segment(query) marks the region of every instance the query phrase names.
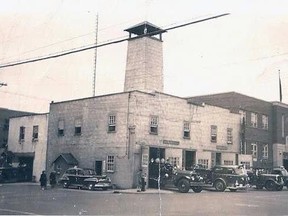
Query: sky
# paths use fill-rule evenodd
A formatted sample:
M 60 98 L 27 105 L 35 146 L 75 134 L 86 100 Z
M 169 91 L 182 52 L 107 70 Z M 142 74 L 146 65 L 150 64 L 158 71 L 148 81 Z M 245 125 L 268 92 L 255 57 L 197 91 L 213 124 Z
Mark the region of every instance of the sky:
M 283 102 L 288 104 L 288 1 L 284 0 L 262 1 L 254 0 L 220 0 L 216 1 L 194 0 L 183 0 L 179 1 L 165 0 L 49 0 L 0 0 L 0 66 L 13 62 L 45 56 L 95 44 L 97 34 L 97 43 L 99 44 L 128 37 L 128 33 L 123 30 L 144 21 L 148 21 L 162 28 L 166 28 L 226 13 L 230 15 L 219 18 L 171 30 L 163 34 L 164 92 L 172 95 L 184 97 L 219 93 L 233 91 L 268 101 L 279 101 L 279 71 L 282 85 Z M 9 67 L 0 68 L 0 83 L 8 83 L 0 88 L 0 107 L 10 109 L 41 113 L 49 111 L 49 105 L 52 100 L 56 102 L 93 96 L 93 77 L 96 72 L 95 95 L 101 95 L 122 92 L 124 88 L 124 83 L 127 48 L 127 41 L 120 43 L 102 47 L 97 49 L 97 59 L 95 68 L 95 50 L 93 49 L 57 58 Z

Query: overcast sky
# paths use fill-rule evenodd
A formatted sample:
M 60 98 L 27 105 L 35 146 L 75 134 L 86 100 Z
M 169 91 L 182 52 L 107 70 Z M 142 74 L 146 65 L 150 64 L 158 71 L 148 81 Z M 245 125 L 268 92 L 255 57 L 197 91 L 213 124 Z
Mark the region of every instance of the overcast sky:
M 98 43 L 120 39 L 129 35 L 123 30 L 146 20 L 162 28 L 173 26 L 229 12 L 231 15 L 169 31 L 163 35 L 164 67 L 164 89 L 165 93 L 184 97 L 234 91 L 268 101 L 279 101 L 278 71 L 280 70 L 282 84 L 283 102 L 288 103 L 288 1 L 282 0 L 265 1 L 225 0 L 220 1 L 186 0 L 177 1 L 167 0 L 93 0 L 89 1 L 81 0 L 28 0 L 24 1 L 16 0 L 0 0 L 0 66 L 8 63 L 47 55 L 90 45 L 95 44 L 96 18 L 98 13 Z M 93 96 L 94 50 L 89 50 L 63 57 L 11 67 L 0 68 L 0 81 L 9 84 L 0 88 L 0 107 L 36 112 L 48 112 L 51 100 L 60 101 Z M 97 52 L 96 83 L 96 95 L 101 95 L 123 91 L 126 59 L 127 42 L 120 43 L 99 48 Z

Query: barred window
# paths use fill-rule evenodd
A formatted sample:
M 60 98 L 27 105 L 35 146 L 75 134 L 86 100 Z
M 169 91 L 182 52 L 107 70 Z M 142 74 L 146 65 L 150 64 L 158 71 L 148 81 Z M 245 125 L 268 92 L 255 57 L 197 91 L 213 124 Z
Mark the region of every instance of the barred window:
M 183 126 L 184 130 L 184 132 L 183 137 L 187 139 L 191 138 L 190 137 L 190 122 L 186 121 L 185 121 Z
M 204 165 L 203 166 L 204 168 L 208 168 L 208 164 L 209 160 L 207 159 L 198 159 L 198 164 Z
M 178 157 L 169 157 L 168 159 L 170 164 L 174 167 L 179 167 L 180 163 L 179 160 L 180 162 L 180 158 Z
M 37 141 L 38 139 L 38 135 L 39 127 L 40 126 L 36 125 L 34 127 L 33 125 L 33 130 L 32 141 Z
M 233 165 L 233 160 L 224 160 L 224 165 Z
M 23 126 L 20 127 L 19 138 L 19 142 L 24 142 L 25 138 L 25 127 Z
M 108 132 L 115 132 L 116 130 L 116 116 L 114 115 L 109 115 L 108 124 Z
M 227 144 L 233 144 L 233 133 L 232 135 L 233 129 L 231 128 L 227 128 Z
M 150 133 L 152 134 L 156 134 L 157 136 L 158 132 L 158 116 L 151 116 L 150 123 Z
M 216 143 L 217 143 L 217 126 L 215 125 L 211 125 L 211 142 Z
M 115 170 L 115 157 L 113 156 L 107 156 L 107 172 L 114 172 Z

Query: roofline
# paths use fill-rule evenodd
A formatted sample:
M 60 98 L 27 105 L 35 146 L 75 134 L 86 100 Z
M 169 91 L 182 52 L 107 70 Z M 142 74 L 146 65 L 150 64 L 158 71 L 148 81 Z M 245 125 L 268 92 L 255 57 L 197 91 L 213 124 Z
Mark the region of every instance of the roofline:
M 30 114 L 18 116 L 13 116 L 8 119 L 17 118 L 32 116 L 46 115 L 49 115 L 49 112 L 45 113 L 40 113 Z

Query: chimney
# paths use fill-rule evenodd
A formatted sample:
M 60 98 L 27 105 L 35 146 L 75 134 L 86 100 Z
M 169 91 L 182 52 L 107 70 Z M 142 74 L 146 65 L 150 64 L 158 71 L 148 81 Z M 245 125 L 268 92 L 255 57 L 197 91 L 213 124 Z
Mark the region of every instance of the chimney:
M 156 91 L 163 92 L 163 88 L 164 84 L 163 79 L 163 58 L 162 33 L 167 32 L 148 22 L 143 22 L 125 30 L 125 31 L 129 32 L 129 36 L 127 53 L 127 57 L 125 77 L 124 91 L 128 91 L 137 90 L 148 92 L 152 92 Z M 137 35 L 132 38 L 132 34 Z

